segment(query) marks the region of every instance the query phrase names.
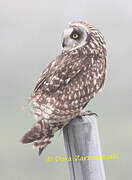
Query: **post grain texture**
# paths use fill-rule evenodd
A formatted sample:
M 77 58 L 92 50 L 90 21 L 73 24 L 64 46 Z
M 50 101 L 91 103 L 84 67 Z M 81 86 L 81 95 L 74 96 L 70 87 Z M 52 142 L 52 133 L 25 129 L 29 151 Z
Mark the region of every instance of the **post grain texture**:
M 98 132 L 97 121 L 95 116 L 81 116 L 83 117 L 78 117 L 72 120 L 63 130 L 65 147 L 66 149 L 67 155 L 69 158 L 69 160 L 71 156 L 72 161 L 69 161 L 68 163 L 70 174 L 70 180 L 106 180 L 105 176 L 103 162 L 101 159 L 93 160 L 87 160 L 87 156 L 102 156 L 101 152 L 99 136 Z M 81 160 L 75 160 L 78 155 L 80 159 L 81 157 Z

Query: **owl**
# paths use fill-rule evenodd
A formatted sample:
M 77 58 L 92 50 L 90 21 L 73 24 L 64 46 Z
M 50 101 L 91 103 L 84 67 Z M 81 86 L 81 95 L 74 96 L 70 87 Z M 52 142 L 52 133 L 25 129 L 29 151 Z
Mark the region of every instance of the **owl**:
M 86 22 L 78 21 L 70 23 L 68 27 L 63 31 L 62 49 L 61 53 L 52 61 L 49 64 L 42 73 L 35 87 L 33 92 L 29 98 L 27 103 L 31 103 L 31 110 L 37 121 L 29 131 L 22 137 L 21 142 L 25 144 L 28 143 L 33 143 L 34 147 L 38 147 L 39 156 L 49 143 L 51 143 L 51 138 L 54 136 L 55 132 L 61 129 L 66 125 L 74 118 L 78 116 L 89 114 L 83 110 L 88 103 L 95 95 L 97 93 L 104 83 L 106 71 L 106 45 L 103 37 L 99 30 L 94 27 Z

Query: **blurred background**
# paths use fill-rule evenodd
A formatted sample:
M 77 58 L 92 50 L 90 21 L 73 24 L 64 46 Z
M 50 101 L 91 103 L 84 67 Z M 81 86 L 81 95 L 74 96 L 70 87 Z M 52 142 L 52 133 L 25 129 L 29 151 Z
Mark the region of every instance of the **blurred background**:
M 21 136 L 34 124 L 35 120 L 31 115 L 28 109 L 23 112 L 22 107 L 26 102 L 26 100 L 32 91 L 40 74 L 49 62 L 59 54 L 61 50 L 61 34 L 69 22 L 76 20 L 85 20 L 99 28 L 104 36 L 107 43 L 108 54 L 107 59 L 107 79 L 102 92 L 97 95 L 95 99 L 90 102 L 87 108 L 95 112 L 100 116 L 98 122 L 103 155 L 104 154 L 119 153 L 119 159 L 115 160 L 108 160 L 104 161 L 107 180 L 132 180 L 131 170 L 132 136 L 132 47 L 132 3 L 128 0 L 123 1 L 115 0 L 108 1 L 102 0 L 94 0 L 90 1 L 86 0 L 69 0 L 55 1 L 29 0 L 1 0 L 0 3 L 0 180 L 48 180 L 52 179 L 56 180 L 69 180 L 67 162 L 46 162 L 47 156 L 52 156 L 54 159 L 56 155 L 65 156 L 65 152 L 63 138 L 63 134 L 57 133 L 52 142 L 41 156 L 39 157 L 36 151 L 33 150 L 32 145 L 23 145 L 19 143 Z

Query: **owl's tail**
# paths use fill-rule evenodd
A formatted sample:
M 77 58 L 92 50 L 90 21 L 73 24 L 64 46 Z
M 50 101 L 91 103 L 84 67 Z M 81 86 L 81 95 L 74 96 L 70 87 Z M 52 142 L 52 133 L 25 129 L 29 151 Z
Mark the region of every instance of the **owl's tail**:
M 39 148 L 39 155 L 41 154 L 44 149 L 45 149 L 47 145 L 51 143 L 50 139 L 53 137 L 55 132 L 60 129 L 64 127 L 65 125 L 65 124 L 60 122 L 58 123 L 48 123 L 48 122 L 44 120 L 40 120 L 26 133 L 25 134 L 20 141 L 24 144 L 30 143 L 34 142 L 33 143 L 34 146 Z

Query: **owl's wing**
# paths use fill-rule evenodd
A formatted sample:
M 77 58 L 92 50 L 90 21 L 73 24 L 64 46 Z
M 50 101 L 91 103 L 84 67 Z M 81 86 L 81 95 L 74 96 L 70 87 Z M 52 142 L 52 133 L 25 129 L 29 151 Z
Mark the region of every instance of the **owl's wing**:
M 34 89 L 35 94 L 38 90 L 40 90 L 45 84 L 45 89 L 47 85 L 46 83 L 46 79 L 52 74 L 53 74 L 54 69 L 53 66 L 55 66 L 55 62 L 56 64 L 55 60 L 56 62 L 56 59 L 54 60 L 50 63 L 49 64 L 46 68 L 42 73 Z
M 84 60 L 79 58 L 79 57 L 72 60 L 67 56 L 63 56 L 61 55 L 56 58 L 56 59 L 52 61 L 44 71 L 40 77 L 40 78 L 36 86 L 35 85 L 34 93 L 36 93 L 39 91 L 43 92 L 44 93 L 53 93 L 57 91 L 61 86 L 61 88 L 63 87 L 74 77 L 79 73 L 81 72 L 82 68 L 83 67 L 84 67 L 86 62 L 88 62 L 88 61 L 84 59 Z M 81 62 L 84 61 L 83 63 Z

